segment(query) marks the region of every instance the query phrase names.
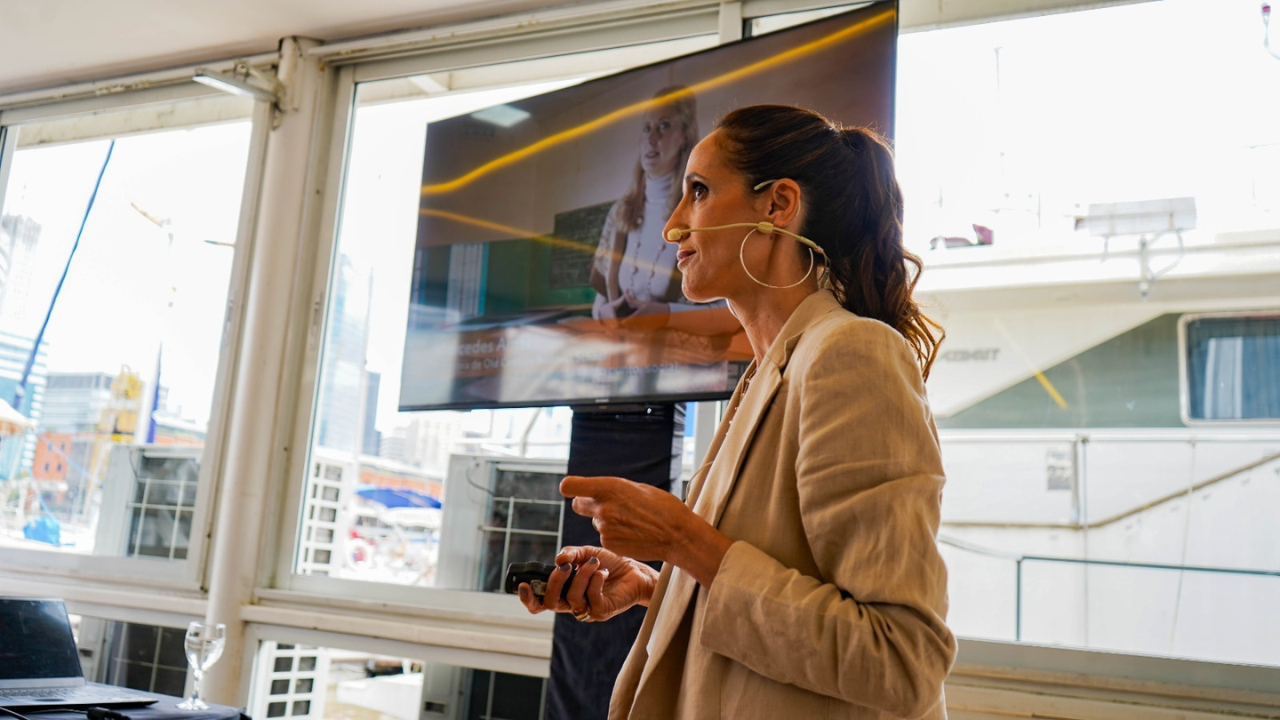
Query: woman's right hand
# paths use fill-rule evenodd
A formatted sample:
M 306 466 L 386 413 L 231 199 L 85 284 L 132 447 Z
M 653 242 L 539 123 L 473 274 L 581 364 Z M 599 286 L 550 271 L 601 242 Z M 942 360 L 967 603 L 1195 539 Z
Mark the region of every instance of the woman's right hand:
M 528 583 L 521 584 L 518 591 L 520 600 L 531 613 L 550 611 L 580 616 L 586 611 L 591 621 L 605 621 L 637 605 L 647 606 L 657 582 L 658 572 L 647 565 L 611 552 L 599 547 L 579 546 L 566 548 L 554 559 L 558 569 L 551 573 L 543 600 L 534 595 Z M 579 568 L 563 600 L 559 597 L 573 566 Z

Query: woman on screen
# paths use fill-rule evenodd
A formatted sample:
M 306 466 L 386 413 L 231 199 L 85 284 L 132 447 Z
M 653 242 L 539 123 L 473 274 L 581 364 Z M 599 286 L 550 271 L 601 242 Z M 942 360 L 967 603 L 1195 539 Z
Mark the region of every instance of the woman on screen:
M 638 156 L 629 189 L 612 207 L 607 217 L 592 267 L 591 284 L 598 294 L 592 309 L 593 318 L 603 320 L 623 319 L 632 316 L 671 312 L 671 304 L 684 301 L 676 268 L 676 249 L 662 238 L 662 228 L 682 195 L 680 175 L 698 138 L 695 96 L 683 86 L 669 86 L 654 95 L 656 102 L 640 116 Z
M 656 488 L 613 477 L 568 477 L 560 485 L 576 512 L 591 517 L 605 547 L 571 547 L 561 551 L 541 602 L 525 584 L 520 597 L 530 611 L 568 612 L 583 622 L 604 621 L 637 604 L 649 607 L 644 624 L 613 689 L 610 718 L 945 718 L 942 688 L 957 648 L 947 624 L 947 573 L 935 542 L 944 479 L 937 438 L 923 383 L 936 356 L 941 332 L 911 298 L 921 262 L 902 247 L 902 199 L 886 141 L 863 127 L 843 129 L 811 111 L 781 106 L 756 106 L 733 111 L 694 149 L 687 164 L 683 197 L 666 226 L 678 254 L 684 294 L 695 302 L 725 297 L 745 329 L 755 357 L 731 398 L 707 461 L 691 480 L 688 504 Z M 559 593 L 575 565 L 578 570 L 563 602 Z M 660 574 L 638 560 L 660 560 L 665 566 Z

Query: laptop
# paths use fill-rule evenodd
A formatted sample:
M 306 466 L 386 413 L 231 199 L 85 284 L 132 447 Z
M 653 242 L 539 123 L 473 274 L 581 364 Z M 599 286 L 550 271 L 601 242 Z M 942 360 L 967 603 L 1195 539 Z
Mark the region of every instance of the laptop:
M 58 599 L 0 597 L 0 708 L 142 707 L 157 702 L 157 696 L 125 688 L 86 682 L 79 661 L 79 653 L 63 601 Z

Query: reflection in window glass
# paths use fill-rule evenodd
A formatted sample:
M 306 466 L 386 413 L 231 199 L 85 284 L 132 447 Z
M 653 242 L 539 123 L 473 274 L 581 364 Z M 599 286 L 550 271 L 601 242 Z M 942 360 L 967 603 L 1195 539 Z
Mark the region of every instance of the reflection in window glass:
M 80 553 L 181 559 L 186 558 L 201 454 L 209 423 L 250 133 L 247 101 L 217 98 L 193 104 L 211 124 L 179 129 L 158 128 L 155 110 L 124 111 L 99 118 L 151 130 L 115 140 L 82 138 L 94 122 L 34 124 L 8 128 L 16 142 L 0 214 L 0 398 L 15 410 L 0 431 L 0 545 Z M 76 244 L 100 172 L 101 184 Z
M 516 471 L 498 469 L 494 477 L 494 490 L 489 494 L 487 522 L 482 528 L 485 539 L 479 589 L 488 592 L 501 592 L 507 566 L 514 562 L 525 562 L 554 557 L 560 546 L 560 531 L 565 502 L 559 491 L 560 473 Z
M 185 630 L 83 616 L 71 616 L 80 653 L 82 669 L 87 679 L 108 684 L 174 696 L 183 696 L 187 682 L 188 668 L 184 646 Z
M 1268 159 L 1280 144 L 1280 95 L 1264 90 L 1280 80 L 1280 64 L 1263 49 L 1257 7 L 1190 0 L 1164 1 L 904 35 L 900 42 L 897 130 L 898 168 L 906 201 L 905 241 L 926 263 L 917 294 L 948 332 L 928 385 L 947 472 L 940 539 L 950 569 L 950 622 L 959 635 L 1180 657 L 1275 665 L 1280 632 L 1280 579 L 1268 574 L 1280 566 L 1271 509 L 1280 501 L 1280 425 L 1232 422 L 1276 417 L 1275 278 L 1280 271 L 1280 166 Z M 1229 308 L 1238 317 L 1192 319 L 1182 346 L 1178 327 L 1188 313 L 1219 313 Z M 1184 418 L 1182 392 L 1189 393 L 1191 419 L 1216 419 L 1190 427 Z
M 268 642 L 260 644 L 248 712 L 254 718 L 295 718 L 345 720 L 376 720 L 380 718 L 472 720 L 499 718 L 510 720 L 542 720 L 546 679 L 345 650 Z
M 497 591 L 504 559 L 549 561 L 557 548 L 561 499 L 555 488 L 567 457 L 571 412 L 568 407 L 460 412 L 401 412 L 397 410 L 415 250 L 425 139 L 428 123 L 564 87 L 587 78 L 586 67 L 622 69 L 715 45 L 715 37 L 698 37 L 643 46 L 360 84 L 330 287 L 295 573 L 425 587 Z M 536 480 L 507 487 L 486 460 L 507 458 L 554 460 Z M 455 454 L 477 459 L 452 466 Z M 524 83 L 511 88 L 512 77 Z

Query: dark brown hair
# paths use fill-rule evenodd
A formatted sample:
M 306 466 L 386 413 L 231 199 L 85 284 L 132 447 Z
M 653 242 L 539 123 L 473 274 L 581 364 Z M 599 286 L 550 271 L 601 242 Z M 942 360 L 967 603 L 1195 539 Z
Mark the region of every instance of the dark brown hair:
M 801 234 L 816 242 L 826 253 L 833 293 L 845 308 L 857 315 L 882 321 L 897 330 L 915 351 L 923 377 L 927 378 L 944 334 L 941 326 L 923 314 L 912 294 L 922 266 L 921 259 L 903 248 L 903 198 L 895 176 L 892 152 L 886 140 L 870 128 L 845 128 L 812 111 L 781 105 L 759 105 L 733 110 L 717 124 L 728 163 L 743 175 L 748 188 L 769 180 L 789 178 L 801 186 L 805 212 Z

